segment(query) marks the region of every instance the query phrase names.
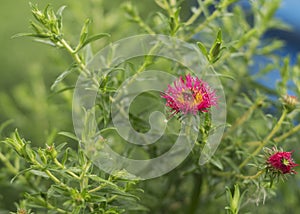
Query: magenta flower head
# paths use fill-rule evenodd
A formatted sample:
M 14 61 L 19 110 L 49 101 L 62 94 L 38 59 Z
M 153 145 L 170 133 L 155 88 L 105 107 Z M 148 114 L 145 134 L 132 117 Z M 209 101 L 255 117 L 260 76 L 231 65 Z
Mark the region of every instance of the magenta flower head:
M 277 151 L 277 149 L 275 148 L 273 148 L 273 154 L 268 157 L 267 161 L 268 169 L 273 172 L 275 173 L 286 174 L 296 174 L 297 172 L 292 169 L 295 167 L 299 165 L 295 163 L 292 158 L 292 152 Z
M 189 74 L 183 78 L 182 76 L 178 79 L 174 81 L 173 86 L 169 85 L 167 90 L 161 96 L 166 99 L 166 106 L 171 108 L 172 115 L 179 113 L 179 112 L 185 114 L 191 113 L 195 115 L 199 112 L 207 112 L 209 108 L 217 105 L 217 98 L 214 91 L 211 89 L 207 83 L 197 77 L 193 77 Z

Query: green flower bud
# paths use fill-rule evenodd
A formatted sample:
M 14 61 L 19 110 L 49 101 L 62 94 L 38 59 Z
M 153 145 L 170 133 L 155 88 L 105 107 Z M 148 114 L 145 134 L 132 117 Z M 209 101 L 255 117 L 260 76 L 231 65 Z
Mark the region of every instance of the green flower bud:
M 298 103 L 297 98 L 296 96 L 289 95 L 285 95 L 283 98 L 283 104 L 284 106 L 288 111 L 289 112 L 293 111 L 296 107 L 297 103 Z

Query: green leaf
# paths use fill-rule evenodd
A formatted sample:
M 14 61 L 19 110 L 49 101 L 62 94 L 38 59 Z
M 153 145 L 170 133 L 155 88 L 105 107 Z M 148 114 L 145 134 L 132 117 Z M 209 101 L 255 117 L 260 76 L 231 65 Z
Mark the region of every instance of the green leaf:
M 224 78 L 227 78 L 232 80 L 236 80 L 236 78 L 234 76 L 226 74 L 217 74 L 216 76 Z
M 203 43 L 199 42 L 197 42 L 197 44 L 200 50 L 203 54 L 203 55 L 207 57 L 207 50 Z
M 111 187 L 115 188 L 119 188 L 117 185 L 112 182 L 111 182 L 96 175 L 91 174 L 93 175 L 88 175 L 88 177 L 92 180 L 100 183 L 104 183 L 110 186 Z
M 163 9 L 166 9 L 166 7 L 165 3 L 161 0 L 155 0 L 155 3 L 160 7 Z
M 283 60 L 283 66 L 280 70 L 281 80 L 282 81 L 278 82 L 278 89 L 280 94 L 282 95 L 286 95 L 287 93 L 287 86 L 288 88 L 287 84 L 290 76 L 289 72 L 290 66 L 289 67 L 290 59 L 289 57 L 285 57 Z
M 175 21 L 176 20 L 179 22 L 180 17 L 178 16 L 180 15 L 181 7 L 178 7 L 174 14 Z
M 31 172 L 29 173 L 31 173 L 40 177 L 49 178 L 49 177 L 45 172 L 38 170 L 33 169 L 29 171 Z
M 57 46 L 54 44 L 56 43 L 54 43 L 51 41 L 47 39 L 34 39 L 35 42 L 38 42 L 44 44 L 49 45 L 53 47 Z
M 0 136 L 1 136 L 4 129 L 8 126 L 14 122 L 14 121 L 15 120 L 11 119 L 6 121 L 0 125 Z
M 58 152 L 59 152 L 69 143 L 63 142 L 65 143 L 62 143 L 55 147 Z
M 66 132 L 60 132 L 57 134 L 64 136 L 65 136 L 76 141 L 80 141 L 79 140 L 76 135 L 72 134 L 74 133 Z
M 44 29 L 42 29 L 44 28 L 34 22 L 31 21 L 30 24 L 33 29 L 37 34 L 41 34 L 45 33 Z
M 171 16 L 169 22 L 170 27 L 170 31 L 171 35 L 173 35 L 177 32 L 180 27 L 180 22 L 179 15 L 181 8 L 179 7 L 174 14 L 174 16 Z
M 62 6 L 57 10 L 56 14 L 57 18 L 58 27 L 61 31 L 62 27 L 62 14 L 64 10 L 66 7 L 64 4 L 63 6 Z
M 49 18 L 49 16 L 50 4 L 48 3 L 45 8 L 43 13 L 45 17 Z
M 86 19 L 86 20 L 81 30 L 80 37 L 80 41 L 81 45 L 86 39 L 88 34 L 88 27 L 91 21 L 89 20 L 91 19 Z
M 107 202 L 107 198 L 104 197 L 96 194 L 91 194 L 91 197 L 90 202 L 93 202 L 99 204 L 101 202 Z
M 17 34 L 16 34 L 11 37 L 12 39 L 22 37 L 29 37 L 44 38 L 49 38 L 49 35 L 45 34 L 28 33 L 19 33 Z
M 32 168 L 29 168 L 25 169 L 17 173 L 10 181 L 10 183 L 13 183 L 14 182 L 16 178 L 25 173 L 31 170 L 32 170 Z
M 71 73 L 72 73 L 73 70 L 71 69 L 69 70 L 67 70 L 60 74 L 56 79 L 53 84 L 52 84 L 50 89 L 53 91 L 58 84 L 62 81 Z
M 219 159 L 211 158 L 210 162 L 219 169 L 221 170 L 225 169 L 224 168 L 220 160 Z
M 232 208 L 237 211 L 239 210 L 240 193 L 239 187 L 236 183 L 236 185 L 234 185 L 234 193 L 231 204 Z
M 220 28 L 217 34 L 217 41 L 222 42 L 222 32 Z
M 92 60 L 94 55 L 91 47 L 91 44 L 87 44 L 83 51 L 84 53 L 85 64 L 88 64 L 90 60 Z
M 113 194 L 125 197 L 130 198 L 137 200 L 141 200 L 140 199 L 139 197 L 132 194 L 126 192 L 118 188 L 119 189 L 115 188 L 105 188 L 101 189 L 101 192 L 111 194 Z
M 57 94 L 61 93 L 65 91 L 71 90 L 75 88 L 75 86 L 68 86 L 70 87 L 66 87 L 54 92 L 50 94 L 48 98 L 50 98 Z
M 54 145 L 54 141 L 57 134 L 57 133 L 56 129 L 53 129 L 48 135 L 46 141 L 46 145 Z
M 66 161 L 67 161 L 69 156 L 69 151 L 72 149 L 68 148 L 65 150 L 65 151 L 61 160 L 61 164 L 64 165 L 65 165 Z
M 210 62 L 213 63 L 219 60 L 221 51 L 225 49 L 226 48 L 222 47 L 222 32 L 220 28 L 217 34 L 217 36 L 214 43 L 209 52 L 209 53 L 208 57 Z
M 110 37 L 110 34 L 104 33 L 101 33 L 94 35 L 85 40 L 78 48 L 77 47 L 75 52 L 77 52 L 90 43 L 105 37 Z

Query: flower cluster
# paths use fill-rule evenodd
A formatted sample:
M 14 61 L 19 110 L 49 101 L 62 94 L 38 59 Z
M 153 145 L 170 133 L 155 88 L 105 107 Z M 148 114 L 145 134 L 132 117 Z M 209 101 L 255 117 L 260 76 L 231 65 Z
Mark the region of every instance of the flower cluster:
M 182 76 L 178 79 L 174 81 L 173 86 L 169 85 L 167 90 L 161 96 L 166 99 L 166 106 L 171 108 L 172 115 L 179 113 L 179 112 L 185 114 L 191 113 L 195 115 L 199 112 L 207 112 L 210 107 L 217 105 L 217 98 L 214 91 L 211 89 L 207 83 L 197 77 L 193 77 L 189 74 L 183 78 Z

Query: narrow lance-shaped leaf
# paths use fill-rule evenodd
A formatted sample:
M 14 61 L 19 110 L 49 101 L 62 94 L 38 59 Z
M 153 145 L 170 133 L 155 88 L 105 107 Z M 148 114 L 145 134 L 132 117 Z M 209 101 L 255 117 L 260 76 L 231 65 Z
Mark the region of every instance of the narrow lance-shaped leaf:
M 57 10 L 56 14 L 58 26 L 59 29 L 62 30 L 62 14 L 63 12 L 66 7 L 64 4 L 63 6 L 62 6 Z
M 77 52 L 90 43 L 105 37 L 110 37 L 110 34 L 106 33 L 99 33 L 101 34 L 97 34 L 92 36 L 85 40 L 85 43 L 84 41 L 78 49 L 77 47 L 75 52 Z
M 281 82 L 280 80 L 277 84 L 277 88 L 276 86 L 278 92 L 282 95 L 286 95 L 287 93 L 287 83 L 290 75 L 289 74 L 289 68 L 290 70 L 289 61 L 290 63 L 289 57 L 285 57 L 283 61 L 283 65 L 281 69 L 280 68 Z
M 79 42 L 78 47 L 77 45 L 76 50 L 80 49 L 81 48 L 83 43 L 86 41 L 88 34 L 88 27 L 90 23 L 90 19 L 86 19 L 84 24 L 81 30 Z
M 216 60 L 219 56 L 221 50 L 222 40 L 222 34 L 221 29 L 219 29 L 216 39 L 214 43 L 209 52 L 209 57 L 211 62 L 215 62 Z
M 206 48 L 203 43 L 199 42 L 197 42 L 197 44 L 200 50 L 207 59 L 208 59 L 207 49 Z
M 76 141 L 80 140 L 72 133 L 68 132 L 60 132 L 57 134 L 64 136 L 65 136 Z
M 62 73 L 58 76 L 53 84 L 52 83 L 51 90 L 53 91 L 57 85 L 67 77 L 73 70 L 71 69 L 69 70 L 67 70 Z
M 44 34 L 28 33 L 19 33 L 17 34 L 16 34 L 11 37 L 12 39 L 22 37 L 29 37 L 44 38 L 49 38 L 49 35 Z
M 31 20 L 30 24 L 34 31 L 38 34 L 45 34 L 43 27 L 42 27 L 34 22 L 32 21 Z

